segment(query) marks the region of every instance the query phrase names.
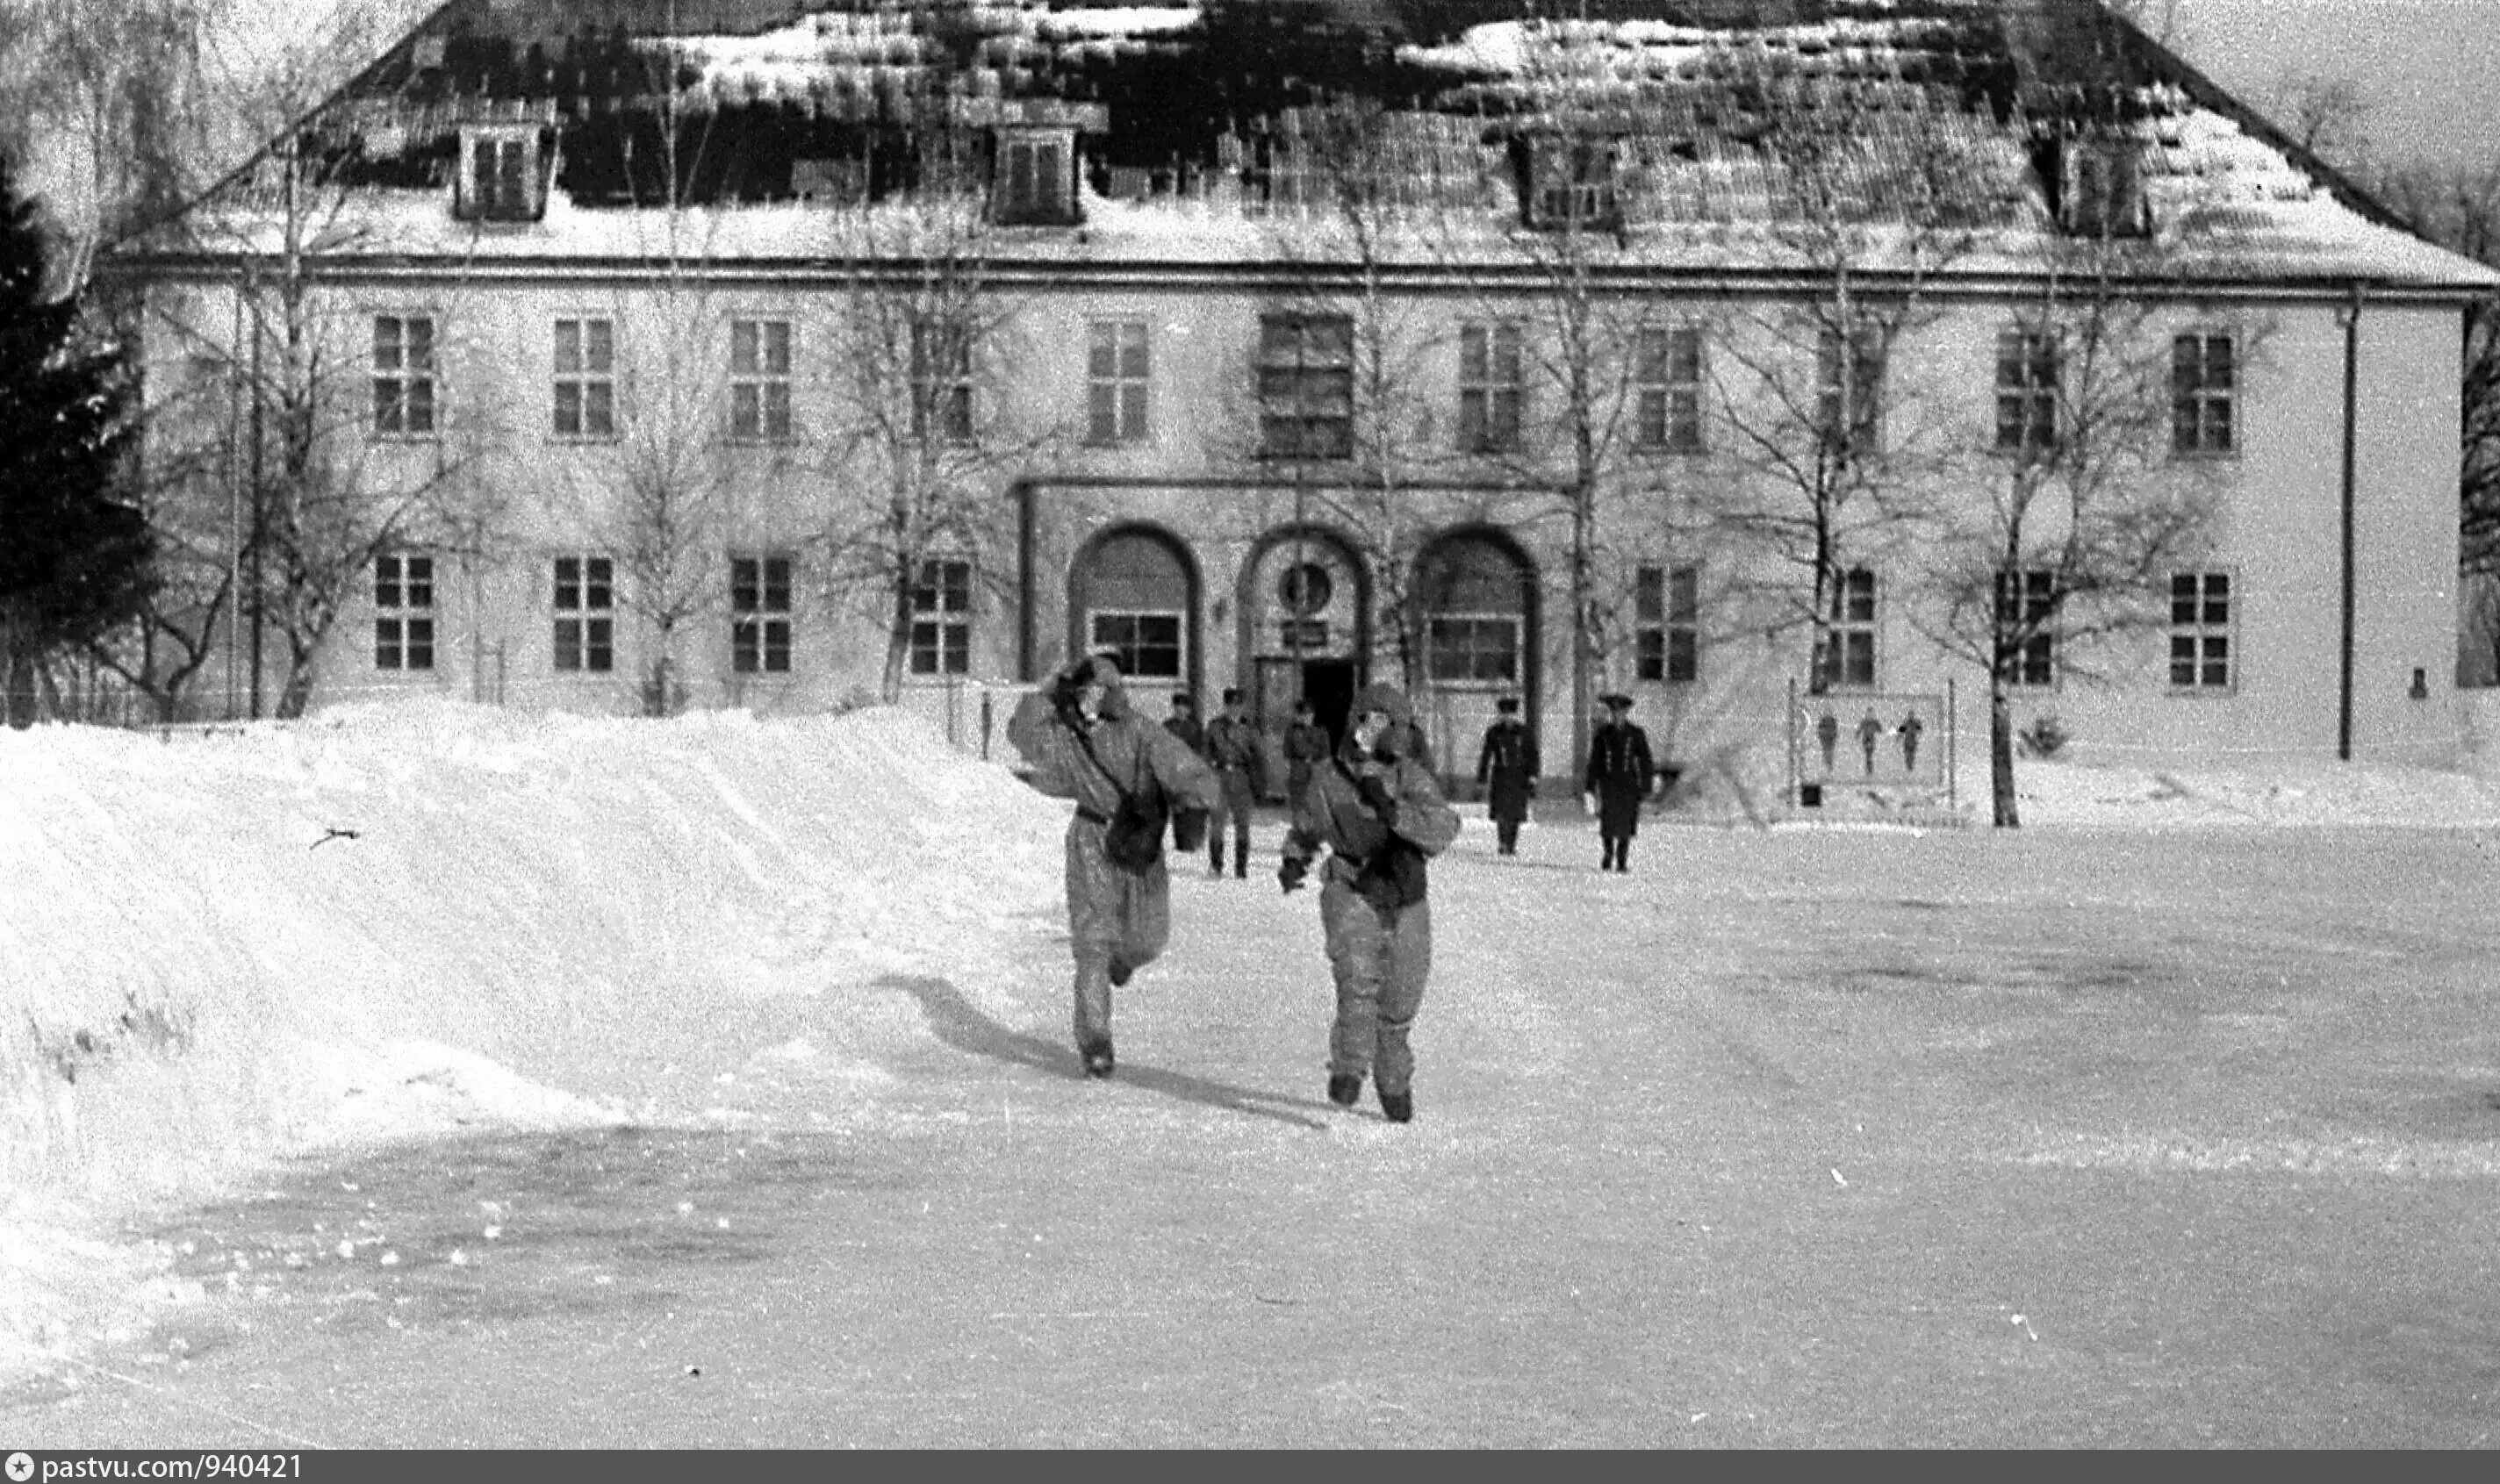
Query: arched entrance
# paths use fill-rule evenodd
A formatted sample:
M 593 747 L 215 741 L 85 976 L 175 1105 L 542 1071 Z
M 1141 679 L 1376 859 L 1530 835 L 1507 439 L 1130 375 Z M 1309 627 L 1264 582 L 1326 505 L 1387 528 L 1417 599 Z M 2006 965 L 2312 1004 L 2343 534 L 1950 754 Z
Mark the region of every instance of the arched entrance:
M 1072 655 L 1100 648 L 1112 652 L 1133 683 L 1133 695 L 1142 703 L 1147 690 L 1197 689 L 1200 640 L 1194 622 L 1200 578 L 1185 547 L 1166 532 L 1138 525 L 1105 531 L 1078 551 L 1069 570 L 1069 653 Z
M 1522 697 L 1523 717 L 1532 731 L 1539 726 L 1536 583 L 1531 564 L 1506 532 L 1485 528 L 1451 532 L 1431 542 L 1418 557 L 1414 594 L 1424 622 L 1425 694 L 1414 698 L 1438 768 L 1451 776 L 1472 768 L 1477 744 L 1497 714 L 1496 702 L 1506 694 Z
M 1349 543 L 1322 527 L 1283 528 L 1265 536 L 1246 564 L 1238 602 L 1241 629 L 1239 650 L 1248 672 L 1245 689 L 1254 720 L 1265 732 L 1279 736 L 1292 718 L 1296 700 L 1309 698 L 1317 721 L 1340 737 L 1369 641 L 1369 576 Z

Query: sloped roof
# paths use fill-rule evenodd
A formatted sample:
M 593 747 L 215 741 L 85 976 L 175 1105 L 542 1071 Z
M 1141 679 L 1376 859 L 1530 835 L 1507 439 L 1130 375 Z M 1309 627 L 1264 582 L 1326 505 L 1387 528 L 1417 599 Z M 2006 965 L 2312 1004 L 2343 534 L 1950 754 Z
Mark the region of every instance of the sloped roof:
M 2056 204 L 2059 143 L 2085 135 L 2130 150 L 2159 221 L 2216 229 L 2234 243 L 2215 271 L 2302 276 L 2364 274 L 2416 284 L 2490 286 L 2500 277 L 2419 241 L 2395 216 L 2096 0 L 1574 0 L 1563 21 L 1522 0 L 1236 0 L 1112 5 L 1081 0 L 449 0 L 307 121 L 307 137 L 345 181 L 383 198 L 444 191 L 455 165 L 459 125 L 490 118 L 542 123 L 558 141 L 549 216 L 526 251 L 601 254 L 629 236 L 589 224 L 601 210 L 681 194 L 764 257 L 776 253 L 766 221 L 807 191 L 809 161 L 848 161 L 851 185 L 875 198 L 912 189 L 928 129 L 971 121 L 1054 123 L 1082 131 L 1091 221 L 1139 253 L 1229 255 L 1196 217 L 1277 197 L 1313 111 L 1350 99 L 1388 111 L 1398 174 L 1438 204 L 1480 202 L 1494 217 L 1526 138 L 1546 127 L 1617 136 L 1647 261 L 1724 265 L 1746 257 L 1741 226 L 1776 220 L 1799 197 L 1799 139 L 1811 135 L 1815 170 L 1879 218 L 1904 182 L 1936 177 L 1938 151 L 1972 165 L 1971 176 L 2024 180 L 2035 227 Z

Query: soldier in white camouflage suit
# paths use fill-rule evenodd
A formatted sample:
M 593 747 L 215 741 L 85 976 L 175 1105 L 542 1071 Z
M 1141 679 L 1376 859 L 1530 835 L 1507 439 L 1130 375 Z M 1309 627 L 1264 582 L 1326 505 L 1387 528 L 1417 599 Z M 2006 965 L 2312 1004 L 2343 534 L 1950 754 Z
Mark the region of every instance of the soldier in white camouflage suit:
M 1365 1075 L 1374 1077 L 1383 1114 L 1393 1122 L 1411 1121 L 1413 1058 L 1408 1039 L 1430 974 L 1431 928 L 1425 862 L 1454 841 L 1461 824 L 1429 768 L 1403 752 L 1412 735 L 1412 711 L 1402 692 L 1375 683 L 1357 694 L 1346 741 L 1334 757 L 1317 765 L 1296 807 L 1277 878 L 1288 894 L 1300 887 L 1322 847 L 1331 854 L 1320 869 L 1322 920 L 1338 1004 L 1331 1037 L 1329 1097 L 1341 1108 L 1357 1103 Z
M 1072 661 L 1044 686 L 1021 697 L 1006 735 L 1032 768 L 1031 782 L 1042 792 L 1077 801 L 1066 837 L 1066 892 L 1074 965 L 1074 1037 L 1087 1075 L 1105 1079 L 1114 1071 L 1110 991 L 1163 952 L 1169 934 L 1168 875 L 1160 854 L 1143 868 L 1123 868 L 1106 854 L 1105 837 L 1127 795 L 1161 796 L 1172 813 L 1212 810 L 1218 799 L 1217 780 L 1200 758 L 1164 727 L 1135 715 L 1126 698 L 1116 661 L 1097 654 Z

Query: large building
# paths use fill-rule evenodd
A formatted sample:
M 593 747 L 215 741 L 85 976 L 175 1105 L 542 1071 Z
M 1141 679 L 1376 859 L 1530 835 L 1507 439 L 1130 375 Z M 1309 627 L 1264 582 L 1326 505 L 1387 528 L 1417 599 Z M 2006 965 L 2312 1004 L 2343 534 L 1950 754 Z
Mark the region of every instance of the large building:
M 214 619 L 186 705 L 312 705 L 408 690 L 578 709 L 819 708 L 896 692 L 971 735 L 977 702 L 1094 645 L 1117 650 L 1146 697 L 1238 688 L 1272 733 L 1302 697 L 1332 721 L 1365 678 L 1406 682 L 1445 770 L 1465 773 L 1498 696 L 1519 694 L 1555 774 L 1574 766 L 1595 695 L 1629 693 L 1661 754 L 1697 777 L 1935 789 L 1990 709 L 2126 757 L 2445 758 L 2455 746 L 2458 389 L 2463 308 L 2494 276 L 2427 243 L 2261 119 L 2094 0 L 1594 0 L 1560 18 L 1503 0 L 1243 0 L 1110 8 L 1030 0 L 451 0 L 122 266 L 146 290 L 151 456 L 189 573 L 167 596 L 168 633 Z

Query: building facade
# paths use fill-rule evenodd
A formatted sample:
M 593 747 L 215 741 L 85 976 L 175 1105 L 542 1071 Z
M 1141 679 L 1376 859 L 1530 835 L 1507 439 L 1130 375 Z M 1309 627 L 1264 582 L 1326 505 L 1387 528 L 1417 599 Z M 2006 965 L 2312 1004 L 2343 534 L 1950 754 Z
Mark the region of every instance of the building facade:
M 1809 778 L 1937 790 L 1956 737 L 1985 737 L 1990 697 L 2119 758 L 2445 759 L 2455 748 L 2458 363 L 2463 307 L 2491 275 L 2418 241 L 2184 65 L 2088 0 L 1620 5 L 1565 26 L 1497 5 L 1086 7 L 733 3 L 518 8 L 455 0 L 122 270 L 146 283 L 152 455 L 194 518 L 195 624 L 214 626 L 190 705 L 233 698 L 253 652 L 261 686 L 314 706 L 410 691 L 582 710 L 816 709 L 895 694 L 972 738 L 983 698 L 1095 646 L 1117 651 L 1144 695 L 1238 688 L 1273 736 L 1302 697 L 1332 722 L 1365 679 L 1406 682 L 1444 771 L 1465 775 L 1498 696 L 1516 694 L 1559 771 L 1577 756 L 1594 695 L 1627 691 L 1666 759 L 1772 790 Z

